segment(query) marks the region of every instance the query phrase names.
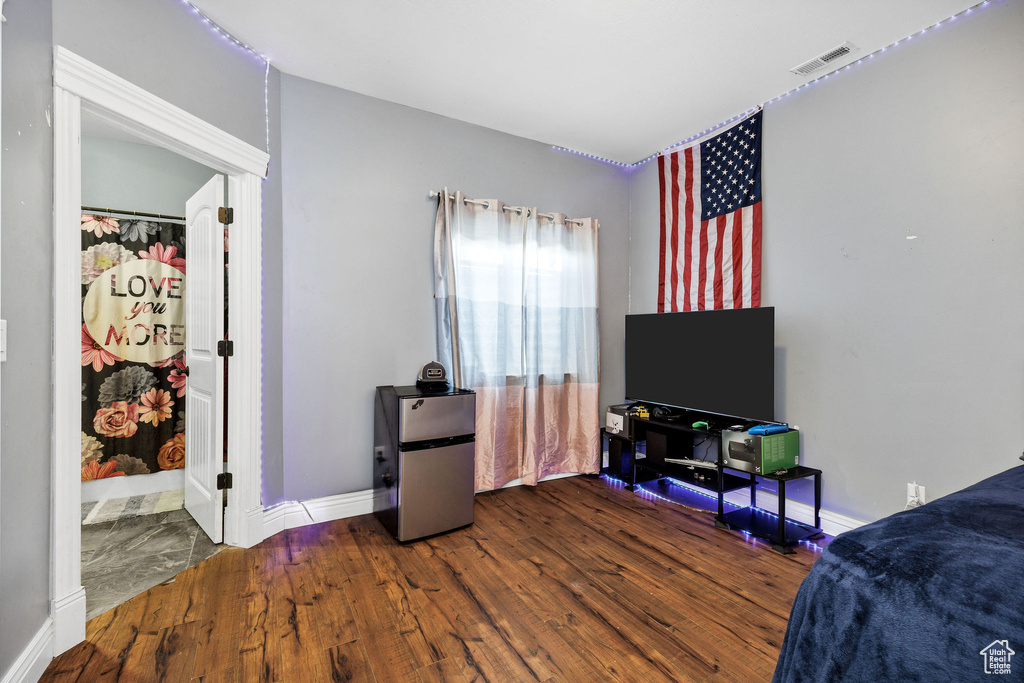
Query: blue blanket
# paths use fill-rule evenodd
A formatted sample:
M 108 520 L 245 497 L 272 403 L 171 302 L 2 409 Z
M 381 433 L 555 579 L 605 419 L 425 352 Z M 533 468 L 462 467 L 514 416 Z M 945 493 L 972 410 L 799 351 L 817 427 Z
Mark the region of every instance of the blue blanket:
M 840 535 L 827 547 L 802 584 L 796 597 L 773 682 L 798 681 L 923 681 L 1024 680 L 1024 466 L 1019 466 L 948 496 Z M 986 675 L 986 666 L 998 667 L 1000 659 L 1010 667 L 1009 675 Z

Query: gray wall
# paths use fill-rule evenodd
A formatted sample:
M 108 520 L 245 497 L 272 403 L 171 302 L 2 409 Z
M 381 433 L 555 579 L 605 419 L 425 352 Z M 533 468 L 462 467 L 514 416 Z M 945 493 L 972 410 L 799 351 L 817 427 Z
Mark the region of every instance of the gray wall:
M 907 481 L 925 485 L 930 500 L 1015 465 L 1024 445 L 1024 313 L 1024 229 L 1024 2 L 995 4 L 766 108 L 764 116 L 764 224 L 763 277 L 764 305 L 776 306 L 777 418 L 802 426 L 803 463 L 823 469 L 824 507 L 871 521 L 905 507 Z M 632 181 L 632 313 L 657 309 L 658 192 L 656 164 L 647 164 Z
M 53 0 L 53 44 L 62 46 L 134 84 L 260 149 L 266 149 L 264 91 L 264 61 L 242 50 L 219 35 L 195 16 L 183 3 L 177 0 Z
M 52 248 L 52 134 L 46 118 L 51 104 L 51 84 L 50 5 L 46 2 L 15 2 L 4 6 L 2 97 L 2 227 L 2 317 L 8 321 L 8 360 L 0 366 L 2 375 L 0 463 L 0 623 L 0 679 L 47 619 L 49 594 L 51 394 Z
M 194 18 L 182 3 L 164 0 L 143 0 L 127 3 L 110 0 L 55 0 L 7 3 L 4 7 L 3 72 L 2 285 L 4 318 L 8 320 L 8 361 L 2 365 L 0 476 L 0 614 L 10 618 L 0 619 L 0 676 L 7 671 L 44 622 L 48 612 L 52 360 L 50 350 L 52 318 L 52 131 L 46 119 L 52 108 L 52 50 L 58 43 L 261 149 L 265 147 L 264 63 L 221 39 Z M 265 364 L 278 366 L 281 360 L 265 356 Z
M 628 229 L 628 184 L 624 170 L 553 150 L 549 146 L 286 75 L 282 76 L 282 127 L 284 195 L 284 388 L 285 498 L 299 500 L 366 489 L 371 486 L 372 404 L 375 385 L 412 383 L 419 366 L 436 355 L 432 292 L 432 233 L 436 203 L 427 192 L 447 186 L 474 195 L 600 220 L 602 403 L 621 397 L 622 328 L 626 305 Z
M 184 216 L 186 200 L 202 187 L 217 171 L 161 148 L 126 141 L 82 135 L 82 205 L 178 216 Z
M 263 317 L 262 434 L 262 503 L 267 507 L 284 501 L 284 453 L 282 423 L 283 406 L 282 343 L 282 301 L 283 291 L 282 248 L 282 197 L 280 95 L 281 73 L 272 66 L 269 77 L 270 127 L 271 157 L 268 176 L 263 185 L 262 227 L 263 231 L 262 267 L 263 285 Z

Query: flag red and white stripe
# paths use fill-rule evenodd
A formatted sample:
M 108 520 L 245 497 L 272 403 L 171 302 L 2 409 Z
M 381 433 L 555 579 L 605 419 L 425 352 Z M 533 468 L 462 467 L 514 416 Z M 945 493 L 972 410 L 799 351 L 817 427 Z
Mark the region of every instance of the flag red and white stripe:
M 658 158 L 661 203 L 660 224 L 660 251 L 658 312 L 760 307 L 761 256 L 760 127 L 758 119 L 757 134 L 753 141 L 743 138 L 758 148 L 756 156 L 739 147 L 738 155 L 725 147 L 729 143 L 707 144 L 718 138 L 726 138 L 727 130 L 709 140 Z M 749 184 L 749 193 L 727 195 L 723 202 L 712 186 L 722 187 L 722 179 L 725 186 Z M 748 174 L 738 177 L 730 169 L 731 161 L 755 167 Z M 738 207 L 730 210 L 729 202 L 732 196 L 738 196 Z M 712 153 L 712 162 L 701 158 Z

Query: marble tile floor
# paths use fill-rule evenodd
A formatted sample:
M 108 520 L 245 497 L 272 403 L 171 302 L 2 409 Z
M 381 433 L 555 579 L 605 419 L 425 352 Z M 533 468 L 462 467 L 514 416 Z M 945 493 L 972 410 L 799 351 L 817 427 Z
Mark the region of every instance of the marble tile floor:
M 144 591 L 173 579 L 177 574 L 217 553 L 221 547 L 213 543 L 184 508 L 165 512 L 82 526 L 82 583 L 86 591 L 87 619 L 91 619 Z

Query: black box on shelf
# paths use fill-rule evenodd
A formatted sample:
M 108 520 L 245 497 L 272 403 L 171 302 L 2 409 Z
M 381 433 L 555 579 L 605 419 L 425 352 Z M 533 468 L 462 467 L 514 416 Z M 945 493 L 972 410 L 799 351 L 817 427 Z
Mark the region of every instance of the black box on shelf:
M 610 435 L 614 435 L 626 438 L 632 438 L 632 432 L 629 412 L 634 404 L 628 403 L 624 404 L 610 405 L 607 409 L 605 423 L 605 431 Z

